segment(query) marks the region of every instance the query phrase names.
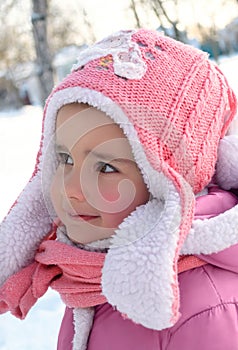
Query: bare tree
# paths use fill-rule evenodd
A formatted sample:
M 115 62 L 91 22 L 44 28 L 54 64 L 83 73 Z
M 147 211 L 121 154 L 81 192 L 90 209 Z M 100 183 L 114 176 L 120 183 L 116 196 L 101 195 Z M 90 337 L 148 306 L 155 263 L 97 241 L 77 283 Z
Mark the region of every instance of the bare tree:
M 136 5 L 135 0 L 131 0 L 131 2 L 130 7 L 134 15 L 136 22 L 137 29 L 138 28 L 140 28 L 142 26 L 140 20 L 139 15 L 137 10 L 137 6 Z
M 178 27 L 179 23 L 178 12 L 178 0 L 173 0 L 174 9 L 173 13 L 175 18 L 174 19 L 167 9 L 167 3 L 172 1 L 170 0 L 139 0 L 136 2 L 135 0 L 131 0 L 130 4 L 130 8 L 134 15 L 136 22 L 137 28 L 142 26 L 139 14 L 138 8 L 140 7 L 149 8 L 153 11 L 159 22 L 160 27 L 167 35 L 172 36 L 176 39 L 182 41 L 184 39 Z M 172 29 L 173 33 L 167 29 L 169 24 Z
M 43 105 L 53 86 L 53 78 L 52 61 L 49 47 L 47 39 L 47 13 L 48 7 L 47 0 L 32 0 L 32 8 L 33 6 L 32 17 L 33 33 L 37 58 L 38 74 L 41 86 L 42 103 Z
M 13 67 L 19 63 L 28 62 L 37 60 L 39 77 L 42 81 L 44 91 L 47 87 L 47 92 L 43 94 L 47 96 L 53 83 L 50 77 L 50 83 L 45 82 L 45 76 L 51 75 L 51 57 L 60 49 L 69 45 L 80 45 L 95 41 L 96 37 L 93 28 L 92 22 L 89 15 L 80 4 L 66 10 L 65 12 L 62 8 L 61 3 L 57 2 L 42 0 L 31 0 L 29 4 L 22 0 L 0 0 L 0 23 L 2 24 L 0 34 L 0 69 L 7 70 Z M 22 14 L 17 21 L 13 22 L 12 18 L 17 16 L 18 12 Z M 30 17 L 32 11 L 32 23 L 26 20 Z
M 179 23 L 178 12 L 178 0 L 174 0 L 173 3 L 174 3 L 174 7 L 175 19 L 172 18 L 172 17 L 166 9 L 166 4 L 167 0 L 151 0 L 152 6 L 154 12 L 160 20 L 161 23 L 164 30 L 166 31 L 165 29 L 165 25 L 163 25 L 163 17 L 172 28 L 173 30 L 173 37 L 178 40 L 183 41 L 183 36 L 182 38 L 181 32 L 178 28 Z
M 94 32 L 92 24 L 89 19 L 88 14 L 84 8 L 82 10 L 82 15 L 84 26 L 86 27 L 88 35 L 89 35 L 89 40 L 94 42 L 96 41 L 96 37 Z
M 31 48 L 32 42 L 30 33 L 28 29 L 23 25 L 25 24 L 24 20 L 21 16 L 16 23 L 11 20 L 13 16 L 16 16 L 17 11 L 21 11 L 21 0 L 2 0 L 0 3 L 0 21 L 1 25 L 0 38 L 0 69 L 6 70 L 18 63 L 33 59 L 34 54 Z

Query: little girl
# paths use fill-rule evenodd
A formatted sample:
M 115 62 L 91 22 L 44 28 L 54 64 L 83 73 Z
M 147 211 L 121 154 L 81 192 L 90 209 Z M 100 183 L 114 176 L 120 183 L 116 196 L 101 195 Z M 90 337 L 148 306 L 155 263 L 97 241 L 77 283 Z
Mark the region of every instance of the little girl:
M 234 193 L 238 186 L 237 138 L 233 135 L 226 136 L 236 113 L 237 103 L 233 92 L 218 67 L 211 63 L 205 53 L 153 31 L 141 29 L 116 33 L 83 51 L 72 71 L 52 92 L 45 106 L 41 146 L 33 176 L 0 226 L 0 309 L 2 313 L 8 311 L 23 319 L 36 300 L 44 294 L 49 286 L 59 292 L 66 306 L 58 341 L 58 350 L 224 350 L 238 350 L 238 200 Z

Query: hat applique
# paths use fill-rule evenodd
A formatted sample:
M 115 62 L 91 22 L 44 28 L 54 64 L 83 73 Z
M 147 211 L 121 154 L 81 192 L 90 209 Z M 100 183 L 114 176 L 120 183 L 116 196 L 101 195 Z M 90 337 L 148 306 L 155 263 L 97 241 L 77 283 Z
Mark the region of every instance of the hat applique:
M 131 36 L 136 32 L 132 30 L 130 31 L 120 31 L 109 37 L 108 37 L 94 45 L 85 50 L 80 54 L 78 58 L 78 62 L 73 66 L 72 71 L 76 71 L 84 66 L 91 61 L 96 59 L 100 59 L 98 63 L 97 69 L 109 69 L 109 65 L 113 64 L 114 73 L 119 76 L 128 79 L 141 79 L 144 75 L 147 68 L 146 64 L 143 59 L 138 43 L 131 40 Z M 113 60 L 111 60 L 107 57 L 110 55 L 112 56 Z
M 113 60 L 111 55 L 109 55 L 105 57 L 101 57 L 99 60 L 99 63 L 97 67 L 98 70 L 102 70 L 104 69 L 108 70 L 113 61 Z

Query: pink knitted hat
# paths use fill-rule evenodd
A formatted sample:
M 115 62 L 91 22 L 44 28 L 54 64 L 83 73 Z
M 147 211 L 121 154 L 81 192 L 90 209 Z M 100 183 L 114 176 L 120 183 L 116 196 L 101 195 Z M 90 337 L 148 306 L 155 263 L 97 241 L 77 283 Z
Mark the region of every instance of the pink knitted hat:
M 42 143 L 34 175 L 3 224 L 3 233 L 17 227 L 19 240 L 19 249 L 15 246 L 16 254 L 10 271 L 3 273 L 2 280 L 30 261 L 41 239 L 50 229 L 54 212 L 50 202 L 49 191 L 52 176 L 57 165 L 54 156 L 53 141 L 57 111 L 64 105 L 75 102 L 83 102 L 95 107 L 104 112 L 121 126 L 131 145 L 134 156 L 153 198 L 145 205 L 137 208 L 119 227 L 114 236 L 103 268 L 102 286 L 104 295 L 111 304 L 134 321 L 154 329 L 161 329 L 172 326 L 179 317 L 179 292 L 177 278 L 177 261 L 183 245 L 185 254 L 205 253 L 195 237 L 187 249 L 185 240 L 192 226 L 194 207 L 194 196 L 208 185 L 214 175 L 219 142 L 225 135 L 229 125 L 235 115 L 237 104 L 236 99 L 225 78 L 218 68 L 208 60 L 207 55 L 199 50 L 171 39 L 157 32 L 142 29 L 137 31 L 121 31 L 84 50 L 81 54 L 72 72 L 53 91 L 46 104 L 44 118 Z M 208 240 L 209 252 L 224 249 L 224 245 L 217 246 Z M 9 238 L 5 238 L 6 254 L 11 253 L 7 243 Z M 125 281 L 125 269 L 129 271 Z M 26 242 L 26 231 L 29 236 Z M 19 226 L 19 212 L 21 217 Z
M 208 61 L 207 54 L 175 41 L 155 32 L 141 30 L 137 32 L 133 31 L 121 32 L 109 37 L 84 51 L 79 58 L 78 64 L 73 67 L 73 73 L 66 78 L 56 89 L 52 95 L 63 89 L 71 89 L 75 91 L 78 87 L 98 92 L 97 96 L 103 95 L 120 107 L 135 129 L 148 159 L 156 170 L 160 170 L 157 165 L 170 173 L 172 169 L 183 177 L 191 186 L 195 193 L 201 191 L 210 181 L 213 174 L 217 156 L 218 141 L 224 136 L 229 125 L 235 114 L 236 103 L 234 95 L 218 68 Z M 107 98 L 99 101 L 94 98 L 90 102 L 85 90 L 84 97 L 73 97 L 72 101 L 87 102 L 102 110 L 108 109 L 102 105 L 108 104 Z M 65 104 L 69 101 L 61 101 Z

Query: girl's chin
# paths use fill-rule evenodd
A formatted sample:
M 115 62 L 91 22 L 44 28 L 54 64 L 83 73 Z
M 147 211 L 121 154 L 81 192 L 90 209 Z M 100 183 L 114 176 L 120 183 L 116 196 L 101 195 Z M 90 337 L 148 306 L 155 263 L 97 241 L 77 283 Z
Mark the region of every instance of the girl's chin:
M 101 240 L 107 239 L 111 237 L 114 234 L 115 230 L 114 228 L 106 228 L 98 226 L 96 226 L 89 224 L 91 225 L 83 225 L 84 227 L 77 228 L 76 230 L 66 226 L 67 235 L 70 240 L 75 243 L 84 245 L 92 243 Z

